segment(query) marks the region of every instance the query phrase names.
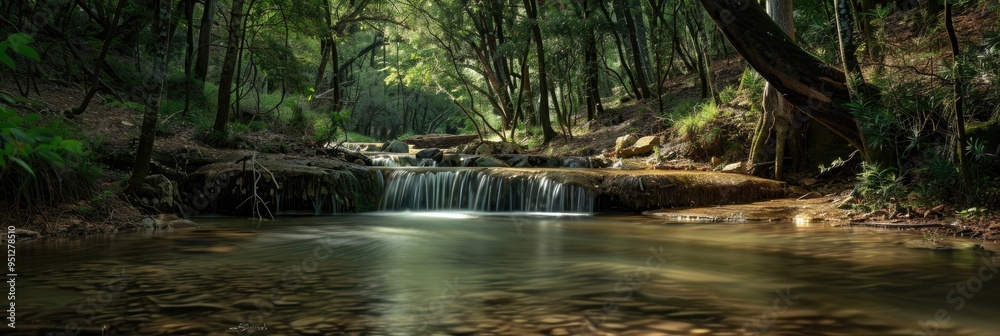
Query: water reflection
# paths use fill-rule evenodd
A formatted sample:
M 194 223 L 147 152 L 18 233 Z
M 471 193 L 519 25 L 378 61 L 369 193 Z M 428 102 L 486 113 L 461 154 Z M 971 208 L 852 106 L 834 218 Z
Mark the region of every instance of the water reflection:
M 1000 327 L 1000 284 L 985 279 L 959 310 L 948 292 L 974 278 L 991 255 L 980 250 L 935 251 L 906 248 L 906 241 L 924 239 L 918 235 L 889 231 L 791 223 L 678 223 L 633 216 L 584 216 L 546 213 L 451 213 L 433 212 L 288 218 L 262 223 L 220 218 L 202 219 L 208 228 L 200 231 L 96 237 L 80 240 L 54 240 L 25 245 L 17 305 L 24 325 L 110 325 L 116 334 L 222 334 L 238 323 L 266 323 L 270 335 L 323 334 L 408 335 L 423 331 L 450 334 L 564 334 L 595 331 L 608 334 L 731 335 L 751 334 L 763 327 L 774 335 L 911 335 L 921 331 L 917 321 L 932 321 L 940 308 L 946 311 L 951 322 L 939 326 L 939 335 L 993 335 Z M 89 299 L 105 296 L 116 271 L 134 279 L 93 312 L 80 313 L 78 306 Z

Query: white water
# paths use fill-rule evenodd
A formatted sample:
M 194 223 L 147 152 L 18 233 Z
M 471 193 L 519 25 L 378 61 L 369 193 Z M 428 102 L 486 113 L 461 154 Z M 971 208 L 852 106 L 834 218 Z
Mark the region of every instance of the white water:
M 397 211 L 456 210 L 479 211 L 549 212 L 593 213 L 595 200 L 582 186 L 560 183 L 545 177 L 535 176 L 514 177 L 494 175 L 484 170 L 400 170 L 382 170 L 383 196 L 380 205 L 380 211 Z

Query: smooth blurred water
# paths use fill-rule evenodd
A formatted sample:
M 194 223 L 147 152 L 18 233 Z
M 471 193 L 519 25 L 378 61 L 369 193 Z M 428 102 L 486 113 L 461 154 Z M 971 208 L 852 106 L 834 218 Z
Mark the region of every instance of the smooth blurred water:
M 269 328 L 254 335 L 409 335 L 418 333 L 503 335 L 564 334 L 586 331 L 624 335 L 915 335 L 942 311 L 948 319 L 936 335 L 1000 335 L 1000 276 L 987 279 L 978 274 L 992 253 L 970 249 L 939 251 L 907 248 L 905 242 L 925 239 L 914 233 L 810 224 L 778 223 L 713 224 L 672 222 L 637 216 L 591 216 L 544 213 L 436 213 L 388 213 L 287 218 L 263 222 L 229 218 L 201 218 L 202 231 L 134 234 L 29 243 L 19 246 L 18 323 L 22 325 L 108 325 L 116 334 L 129 335 L 168 333 L 193 335 L 238 334 L 230 328 L 245 322 Z M 975 284 L 960 310 L 953 288 Z

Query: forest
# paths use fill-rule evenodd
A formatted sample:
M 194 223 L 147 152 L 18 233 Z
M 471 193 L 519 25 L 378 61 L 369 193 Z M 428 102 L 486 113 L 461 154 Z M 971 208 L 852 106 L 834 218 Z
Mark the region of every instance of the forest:
M 1 0 L 0 10 L 0 227 L 6 228 L 7 270 L 4 335 L 622 335 L 995 336 L 1000 328 L 1000 268 L 1000 0 Z
M 274 153 L 312 153 L 332 148 L 351 158 L 349 144 L 386 142 L 430 134 L 471 134 L 479 141 L 509 143 L 529 153 L 618 158 L 614 139 L 629 134 L 662 138 L 649 158 L 620 160 L 619 165 L 719 168 L 735 162 L 746 173 L 800 185 L 818 178 L 851 184 L 857 212 L 926 217 L 930 212 L 951 216 L 958 212 L 984 219 L 1000 204 L 998 176 L 1000 75 L 1000 4 L 993 1 L 841 0 L 820 2 L 691 0 L 536 1 L 492 0 L 307 0 L 105 0 L 11 0 L 0 5 L 0 61 L 3 75 L 0 91 L 1 162 L 4 210 L 24 222 L 33 222 L 39 209 L 75 204 L 108 212 L 104 199 L 124 199 L 136 204 L 149 174 L 187 175 L 164 145 Z M 156 212 L 147 203 L 140 212 Z

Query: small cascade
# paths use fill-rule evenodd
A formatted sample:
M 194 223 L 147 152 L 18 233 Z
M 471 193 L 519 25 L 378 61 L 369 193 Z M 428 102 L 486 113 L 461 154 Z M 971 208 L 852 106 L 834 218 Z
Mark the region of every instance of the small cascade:
M 404 154 L 379 154 L 371 157 L 372 163 L 373 166 L 386 167 L 408 167 L 421 165 L 423 163 L 412 155 Z
M 502 176 L 486 170 L 459 169 L 461 170 L 383 170 L 383 195 L 380 207 L 381 211 L 417 211 L 440 210 L 533 212 L 568 212 L 585 213 L 594 211 L 595 199 L 586 189 L 579 185 L 560 183 L 544 176 Z
M 424 158 L 426 159 L 421 159 L 418 165 L 418 167 L 437 167 L 437 163 L 434 159 Z

